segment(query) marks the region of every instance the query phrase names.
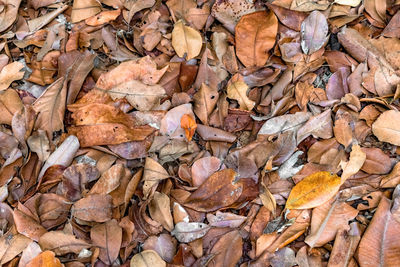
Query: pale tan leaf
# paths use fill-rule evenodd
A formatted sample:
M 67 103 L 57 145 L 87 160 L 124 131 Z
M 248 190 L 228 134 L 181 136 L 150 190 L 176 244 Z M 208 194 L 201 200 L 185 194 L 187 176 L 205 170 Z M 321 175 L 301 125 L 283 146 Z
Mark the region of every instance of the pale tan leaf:
M 202 37 L 198 31 L 188 26 L 185 26 L 182 20 L 179 20 L 174 26 L 172 33 L 172 45 L 176 52 L 179 57 L 184 57 L 186 54 L 186 60 L 189 60 L 199 55 L 202 45 Z
M 381 141 L 390 143 L 394 145 L 400 145 L 400 123 L 392 123 L 400 121 L 400 112 L 393 110 L 389 110 L 382 113 L 378 118 L 372 125 L 372 130 L 375 136 Z
M 21 63 L 17 61 L 15 61 L 3 67 L 0 73 L 0 91 L 7 89 L 13 81 L 22 79 L 24 76 L 25 71 L 21 70 L 24 68 L 24 64 Z
M 247 95 L 248 88 L 247 84 L 241 81 L 237 81 L 228 85 L 227 92 L 227 96 L 230 98 L 237 100 L 240 106 L 240 109 L 245 110 L 252 110 L 255 105 L 255 102 L 249 99 Z
M 352 146 L 352 150 L 350 154 L 350 158 L 348 162 L 341 162 L 341 166 L 343 170 L 343 172 L 341 176 L 341 183 L 343 183 L 351 176 L 355 174 L 360 170 L 364 163 L 366 159 L 366 153 L 362 151 L 359 145 L 355 144 Z

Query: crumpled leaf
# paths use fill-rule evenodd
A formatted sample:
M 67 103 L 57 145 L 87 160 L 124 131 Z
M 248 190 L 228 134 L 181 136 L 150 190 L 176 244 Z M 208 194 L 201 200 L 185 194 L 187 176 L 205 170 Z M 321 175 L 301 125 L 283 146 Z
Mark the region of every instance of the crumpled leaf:
M 42 130 L 37 130 L 39 131 L 34 132 L 27 140 L 30 150 L 34 152 L 38 155 L 39 159 L 41 162 L 45 162 L 48 158 L 50 155 L 51 149 L 50 151 L 50 146 L 49 141 L 47 137 L 46 132 Z
M 25 71 L 21 70 L 24 68 L 24 64 L 20 63 L 22 62 L 15 61 L 7 65 L 1 69 L 0 76 L 0 91 L 7 89 L 13 81 L 22 79 L 24 77 Z M 4 12 L 0 13 L 3 14 Z
M 237 24 L 235 30 L 236 54 L 242 63 L 247 67 L 255 66 L 259 67 L 265 64 L 269 57 L 268 51 L 274 46 L 278 28 L 278 19 L 272 11 L 267 12 L 265 11 L 260 11 L 245 15 L 244 15 Z
M 179 242 L 188 243 L 193 241 L 202 237 L 210 230 L 210 226 L 207 225 L 207 224 L 195 222 L 180 222 L 175 225 L 175 227 L 171 233 Z
M 393 110 L 389 110 L 382 113 L 378 118 L 372 125 L 372 130 L 375 136 L 381 141 L 390 143 L 394 145 L 400 145 L 400 124 L 392 123 L 400 119 L 400 112 Z
M 255 105 L 255 102 L 249 99 L 247 95 L 247 92 L 249 88 L 246 83 L 245 83 L 241 81 L 235 81 L 228 85 L 227 92 L 227 96 L 230 98 L 237 100 L 240 106 L 240 109 L 245 110 L 252 110 Z
M 338 191 L 341 184 L 340 181 L 340 177 L 325 171 L 321 171 L 310 175 L 305 178 L 293 187 L 287 200 L 286 205 L 286 209 L 307 209 L 311 208 L 316 207 L 323 204 L 334 196 Z
M 328 38 L 328 31 L 329 29 L 327 21 L 324 15 L 320 11 L 314 10 L 316 11 L 311 12 L 309 16 L 304 20 L 301 26 L 301 45 L 302 49 L 305 54 L 311 54 L 315 52 L 321 48 L 327 42 Z
M 202 37 L 198 31 L 188 26 L 185 26 L 182 20 L 179 20 L 174 26 L 172 33 L 172 45 L 176 52 L 179 57 L 184 57 L 186 54 L 186 60 L 189 60 L 199 55 L 202 45 Z

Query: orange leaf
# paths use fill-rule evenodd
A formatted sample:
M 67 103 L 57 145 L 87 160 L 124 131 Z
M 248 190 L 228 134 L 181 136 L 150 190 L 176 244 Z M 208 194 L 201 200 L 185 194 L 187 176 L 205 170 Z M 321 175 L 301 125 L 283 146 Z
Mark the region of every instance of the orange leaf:
M 340 186 L 341 178 L 336 175 L 326 171 L 322 171 L 310 175 L 305 178 L 301 181 L 295 186 L 293 188 L 287 200 L 286 207 L 288 209 L 307 209 L 316 207 L 323 204 L 334 196 L 337 192 Z
M 191 141 L 197 127 L 197 125 L 194 118 L 189 114 L 184 114 L 181 118 L 181 129 L 182 127 L 185 131 L 185 134 L 188 141 Z
M 59 259 L 55 257 L 55 253 L 51 251 L 46 251 L 41 253 L 29 262 L 26 266 L 27 267 L 60 267 L 62 266 L 60 261 Z

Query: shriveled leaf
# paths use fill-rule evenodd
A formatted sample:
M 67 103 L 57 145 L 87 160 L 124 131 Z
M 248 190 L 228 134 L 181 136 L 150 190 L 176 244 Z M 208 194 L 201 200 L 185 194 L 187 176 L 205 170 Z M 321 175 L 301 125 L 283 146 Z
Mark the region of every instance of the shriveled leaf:
M 329 29 L 327 21 L 324 15 L 320 11 L 314 10 L 316 11 L 311 12 L 309 16 L 303 21 L 301 28 L 301 39 L 302 37 L 301 45 L 302 49 L 305 54 L 311 54 L 315 52 L 325 45 L 328 39 L 327 35 Z
M 171 233 L 179 242 L 188 243 L 193 241 L 202 237 L 210 230 L 210 226 L 207 225 L 207 224 L 195 222 L 180 222 L 175 225 L 175 227 Z
M 38 155 L 40 161 L 45 162 L 48 158 L 50 155 L 51 149 L 50 151 L 50 146 L 49 141 L 47 137 L 46 132 L 42 130 L 35 131 L 27 140 L 30 149 Z
M 317 207 L 323 204 L 335 195 L 338 191 L 341 183 L 341 179 L 336 175 L 325 171 L 321 171 L 310 175 L 305 178 L 293 187 L 287 200 L 286 204 L 286 208 L 291 209 L 306 209 L 310 208 Z
M 202 37 L 198 31 L 188 26 L 185 26 L 182 20 L 175 23 L 174 28 L 172 32 L 172 45 L 176 52 L 179 57 L 185 57 L 186 55 L 186 60 L 189 60 L 199 55 L 202 45 Z
M 237 82 L 233 82 L 228 86 L 227 91 L 227 96 L 230 98 L 237 100 L 240 106 L 240 109 L 245 110 L 252 110 L 255 104 L 255 102 L 249 99 L 247 95 L 248 88 L 247 84 L 241 81 L 235 81 Z
M 400 145 L 400 124 L 394 123 L 392 122 L 399 121 L 400 117 L 400 112 L 393 110 L 389 110 L 382 113 L 378 118 L 372 125 L 372 130 L 375 136 L 381 141 L 390 143 L 394 145 Z
M 244 15 L 240 20 L 236 26 L 235 31 L 236 53 L 241 62 L 247 67 L 255 66 L 259 67 L 265 64 L 269 57 L 269 50 L 274 46 L 278 28 L 278 19 L 272 11 L 259 11 L 250 14 Z
M 130 267 L 165 267 L 167 263 L 163 260 L 161 258 L 154 250 L 145 250 L 141 252 L 133 256 L 133 257 L 130 262 Z

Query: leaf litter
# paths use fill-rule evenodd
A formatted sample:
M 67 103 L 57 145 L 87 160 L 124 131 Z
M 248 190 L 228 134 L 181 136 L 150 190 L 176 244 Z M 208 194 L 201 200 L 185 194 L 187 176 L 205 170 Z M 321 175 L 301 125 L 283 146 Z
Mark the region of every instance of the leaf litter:
M 324 1 L 298 0 L 247 1 L 243 0 L 148 0 L 116 1 L 73 0 L 69 2 L 7 0 L 0 4 L 0 255 L 0 266 L 67 266 L 152 266 L 397 266 L 400 261 L 400 161 L 400 54 L 400 1 L 346 0 Z

